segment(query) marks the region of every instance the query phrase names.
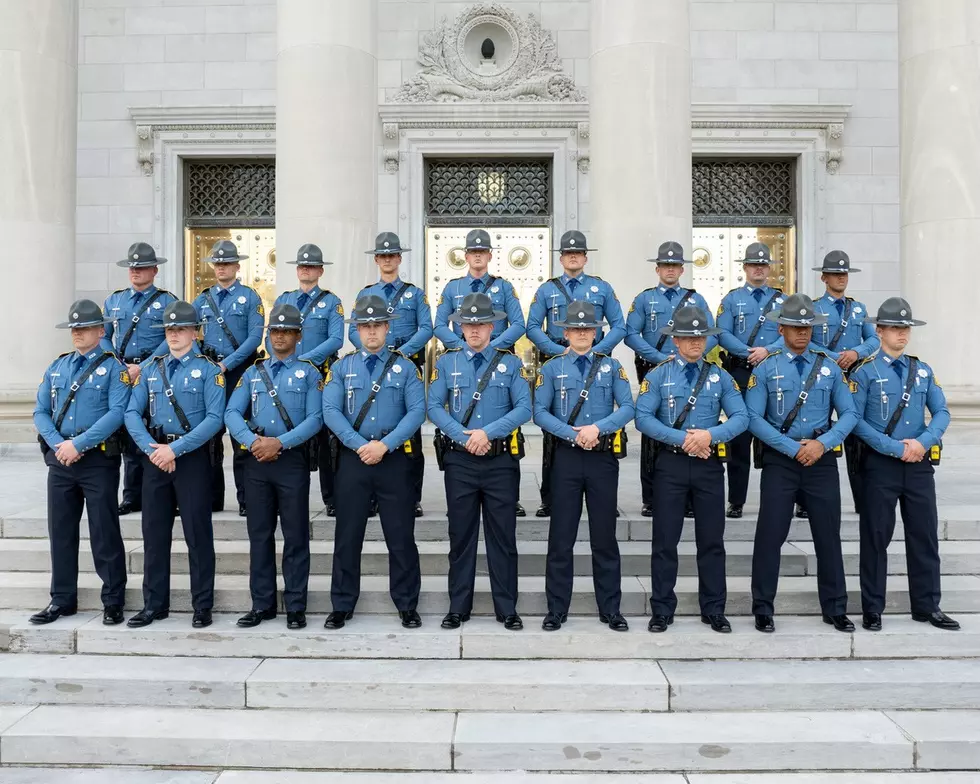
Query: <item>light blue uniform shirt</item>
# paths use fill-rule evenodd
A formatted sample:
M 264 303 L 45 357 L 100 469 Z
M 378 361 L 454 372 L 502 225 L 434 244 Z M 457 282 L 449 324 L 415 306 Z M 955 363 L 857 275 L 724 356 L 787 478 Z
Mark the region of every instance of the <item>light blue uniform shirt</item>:
M 161 340 L 162 331 L 157 326 L 161 324 L 165 307 L 178 300 L 172 293 L 165 291 L 147 308 L 147 303 L 159 289 L 152 285 L 142 293 L 130 288 L 117 290 L 106 298 L 103 309 L 106 319 L 112 322 L 105 325 L 105 337 L 102 342 L 104 348 L 115 352 L 120 359 L 131 361 L 143 356 L 162 354 L 168 351 L 165 338 Z M 134 316 L 140 318 L 126 346 L 119 345 L 131 326 Z
M 751 346 L 747 344 L 761 318 L 763 311 L 777 290 L 767 285 L 755 288 L 747 284 L 732 290 L 723 298 L 717 314 L 717 327 L 724 331 L 718 336 L 720 345 L 729 353 L 743 359 L 747 359 L 750 347 L 774 347 L 781 339 L 776 322 L 764 318 Z M 785 297 L 780 291 L 770 312 L 779 312 Z M 754 296 L 756 291 L 762 292 L 759 296 Z
M 661 285 L 644 290 L 634 299 L 627 317 L 627 334 L 625 339 L 626 345 L 647 362 L 655 364 L 662 362 L 674 353 L 674 345 L 671 338 L 667 338 L 663 343 L 661 350 L 656 349 L 661 337 L 660 331 L 669 325 L 676 309 L 688 290 L 679 286 L 669 287 Z M 686 301 L 685 306 L 697 306 L 704 310 L 707 315 L 710 327 L 715 327 L 711 311 L 703 297 L 696 292 Z M 718 343 L 718 336 L 709 336 L 707 340 L 705 353 L 710 352 Z
M 825 325 L 814 326 L 811 346 L 823 350 L 836 361 L 844 350 L 852 350 L 857 352 L 859 361 L 865 359 L 878 350 L 881 344 L 874 325 L 867 321 L 868 313 L 866 306 L 862 303 L 846 297 L 839 300 L 827 293 L 814 301 L 815 310 L 827 317 Z M 850 306 L 850 315 L 843 333 L 834 350 L 828 348 L 848 313 Z
M 786 435 L 779 433 L 783 422 L 796 405 L 813 365 L 821 355 L 809 348 L 802 354 L 802 375 L 797 368 L 796 355 L 788 351 L 782 339 L 778 348 L 773 349 L 769 356 L 756 366 L 748 384 L 745 399 L 750 418 L 750 429 L 753 435 L 769 446 L 790 457 L 795 457 L 799 450 L 801 440 L 817 438 L 828 451 L 841 444 L 857 423 L 858 417 L 851 392 L 840 368 L 828 357 L 824 356 L 821 369 L 799 413 Z M 838 420 L 830 427 L 831 410 L 837 412 Z M 815 437 L 815 430 L 827 431 Z
M 505 438 L 531 418 L 531 398 L 529 384 L 522 374 L 523 365 L 520 359 L 512 353 L 500 353 L 489 347 L 478 353 L 467 347 L 463 349 L 452 350 L 441 355 L 437 361 L 430 383 L 428 397 L 428 417 L 443 433 L 459 444 L 465 444 L 469 437 L 463 431 L 482 429 L 490 440 Z M 495 364 L 489 382 L 477 403 L 468 425 L 464 428 L 461 422 L 472 401 L 480 380 L 487 371 L 491 363 Z M 476 357 L 481 357 L 480 368 L 476 367 Z
M 260 347 L 264 325 L 264 308 L 260 297 L 253 289 L 236 281 L 226 289 L 217 284 L 209 289 L 219 311 L 215 313 L 203 292 L 192 303 L 203 322 L 203 347 L 214 350 L 228 370 L 234 370 Z M 224 325 L 228 327 L 239 343 L 239 347 L 236 351 L 218 319 L 224 319 Z
M 149 445 L 154 442 L 148 431 L 143 417 L 148 415 L 150 427 L 163 427 L 164 434 L 182 436 L 170 446 L 177 457 L 195 450 L 206 444 L 221 429 L 225 407 L 224 377 L 217 366 L 193 348 L 178 360 L 169 353 L 162 356 L 164 367 L 173 389 L 173 395 L 182 409 L 192 429 L 185 434 L 168 395 L 155 358 L 147 361 L 134 387 L 125 416 L 126 427 L 141 451 L 148 455 L 153 452 Z M 177 360 L 177 368 L 170 370 L 171 360 Z
M 601 435 L 608 435 L 621 429 L 633 419 L 635 410 L 628 377 L 617 359 L 593 351 L 586 355 L 588 361 L 582 370 L 577 363 L 578 355 L 572 352 L 551 359 L 541 367 L 536 385 L 533 406 L 535 423 L 548 432 L 569 442 L 574 442 L 578 433 L 573 428 L 596 424 Z M 580 397 L 593 362 L 599 362 L 600 366 L 587 398 L 573 426 L 567 424 L 568 418 Z
M 594 351 L 605 354 L 611 354 L 614 348 L 625 338 L 627 330 L 621 306 L 611 285 L 598 277 L 582 274 L 575 279 L 563 273 L 560 279 L 572 300 L 590 301 L 595 306 L 596 322 L 607 321 L 610 330 L 604 334 L 602 329 L 597 330 Z M 527 336 L 545 356 L 555 356 L 564 352 L 566 347 L 563 328 L 554 326 L 556 322 L 566 322 L 568 301 L 554 280 L 548 280 L 539 287 L 531 306 L 527 322 Z
M 391 370 L 382 376 L 382 372 L 391 352 L 386 347 L 376 354 L 378 360 L 372 372 L 369 372 L 366 360 L 372 355 L 363 350 L 349 353 L 334 365 L 328 373 L 323 395 L 323 422 L 348 449 L 356 450 L 372 440 L 382 441 L 391 452 L 400 447 L 413 436 L 425 420 L 425 391 L 420 372 L 412 361 L 399 354 Z M 353 426 L 375 383 L 381 387 L 359 429 L 355 431 Z
M 389 349 L 396 349 L 406 356 L 412 356 L 424 350 L 433 333 L 431 309 L 424 291 L 410 283 L 393 311 L 399 318 L 389 322 L 388 345 Z M 405 283 L 400 278 L 391 283 L 386 283 L 382 281 L 362 289 L 357 296 L 358 300 L 367 295 L 376 295 L 382 297 L 390 306 L 396 295 Z M 348 330 L 348 338 L 358 351 L 363 348 L 355 324 L 350 324 Z
M 749 416 L 742 396 L 733 378 L 724 370 L 716 366 L 711 366 L 704 385 L 687 415 L 682 428 L 675 428 L 674 424 L 690 398 L 705 363 L 703 359 L 694 364 L 693 373 L 687 374 L 688 362 L 678 357 L 662 363 L 649 372 L 641 385 L 636 404 L 636 426 L 644 434 L 660 442 L 679 447 L 683 445 L 688 429 L 707 430 L 711 435 L 711 444 L 726 443 L 747 430 L 749 425 Z M 720 415 L 723 410 L 728 419 L 721 424 Z
M 46 370 L 38 389 L 33 417 L 36 428 L 52 449 L 65 440 L 73 441 L 75 448 L 81 453 L 98 446 L 121 427 L 130 395 L 129 379 L 125 365 L 99 345 L 83 357 L 77 351 L 61 355 Z M 60 433 L 55 427 L 55 421 L 74 383 L 78 383 L 78 389 L 62 423 Z M 84 378 L 80 374 L 94 359 L 109 353 L 108 357 Z
M 854 402 L 860 418 L 855 429 L 856 435 L 879 453 L 899 458 L 904 454 L 903 439 L 917 439 L 927 450 L 939 443 L 950 423 L 950 416 L 944 392 L 937 382 L 930 366 L 916 358 L 917 369 L 910 399 L 891 436 L 885 436 L 884 432 L 902 398 L 910 369 L 910 355 L 903 355 L 898 361 L 881 352 L 855 369 L 850 376 L 852 384 L 856 387 Z M 926 426 L 925 419 L 926 409 L 931 413 L 931 421 Z M 901 374 L 894 372 L 897 363 Z
M 267 388 L 256 366 L 247 369 L 233 391 L 225 413 L 225 422 L 233 438 L 247 447 L 251 447 L 257 437 L 252 428 L 263 428 L 265 437 L 278 438 L 284 449 L 291 449 L 302 444 L 318 434 L 322 427 L 322 375 L 312 363 L 300 361 L 294 353 L 284 360 L 273 358 L 261 360 L 273 383 L 273 391 Z M 294 427 L 290 431 L 280 415 L 274 400 L 273 392 L 288 413 Z M 251 415 L 247 424 L 243 416 L 250 408 Z
M 338 354 L 343 346 L 344 338 L 344 312 L 342 303 L 336 295 L 328 291 L 313 308 L 309 310 L 309 304 L 317 299 L 323 289 L 316 285 L 308 294 L 299 289 L 281 294 L 275 301 L 275 305 L 290 304 L 298 308 L 304 316 L 302 323 L 302 336 L 296 348 L 298 359 L 312 362 L 319 368 L 323 367 L 328 357 Z M 274 353 L 267 336 L 267 353 L 272 357 Z
M 485 293 L 491 298 L 494 310 L 505 312 L 508 318 L 494 323 L 490 346 L 494 348 L 511 349 L 525 333 L 525 320 L 519 300 L 511 283 L 501 278 L 487 274 L 478 279 L 468 274 L 464 277 L 454 279 L 448 282 L 438 304 L 435 318 L 434 333 L 447 349 L 465 346 L 460 325 L 455 323 L 450 326 L 449 317 L 458 310 L 464 297 L 472 293 Z

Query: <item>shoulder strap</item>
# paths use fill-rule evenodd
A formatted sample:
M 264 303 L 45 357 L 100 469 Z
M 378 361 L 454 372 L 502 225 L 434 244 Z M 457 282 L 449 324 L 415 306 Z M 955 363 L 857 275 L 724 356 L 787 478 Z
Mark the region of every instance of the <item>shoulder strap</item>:
M 550 282 L 554 283 L 560 292 L 566 299 L 566 305 L 570 305 L 573 300 L 565 285 L 561 281 L 560 277 L 552 278 Z
M 759 333 L 764 323 L 769 312 L 773 309 L 776 300 L 782 292 L 776 288 L 772 296 L 764 307 L 757 322 L 752 331 L 747 342 L 747 346 L 751 349 L 755 340 Z
M 190 432 L 193 429 L 186 415 L 175 396 L 173 388 L 166 374 L 166 369 L 163 357 L 156 357 L 155 362 L 157 366 L 161 377 L 161 381 L 164 388 L 165 395 L 169 400 L 172 406 L 180 424 L 185 434 Z
M 682 429 L 685 422 L 689 414 L 704 386 L 712 366 L 711 364 L 704 360 L 699 376 L 693 389 L 685 405 L 679 414 L 673 425 L 674 429 Z
M 125 357 L 125 350 L 135 331 L 140 320 L 139 311 L 150 308 L 154 302 L 168 292 L 159 288 L 134 314 L 132 318 L 129 326 L 122 340 L 117 349 L 121 358 Z
M 105 352 L 99 356 L 94 358 L 86 365 L 82 369 L 76 380 L 73 381 L 69 389 L 69 392 L 58 413 L 54 424 L 56 430 L 60 431 L 61 427 L 69 409 L 77 394 L 81 386 L 81 379 L 88 377 L 100 365 L 107 359 L 114 356 L 112 352 Z
M 381 388 L 380 383 L 375 382 L 371 388 L 371 392 L 360 410 L 356 419 L 353 424 L 353 430 L 358 431 L 375 400 L 377 395 Z M 396 352 L 391 352 L 389 357 L 380 374 L 379 379 L 386 375 L 393 367 L 399 356 Z
M 896 408 L 884 431 L 885 436 L 890 437 L 896 428 L 906 407 L 911 399 L 911 391 L 916 377 L 917 369 L 916 357 L 910 357 L 909 361 L 908 376 L 901 399 Z
M 403 284 L 395 294 L 394 297 L 387 307 L 387 313 L 392 314 L 407 290 L 413 285 L 408 282 L 403 282 Z
M 677 310 L 684 306 L 686 302 L 690 300 L 696 292 L 694 289 L 688 289 L 678 302 L 672 313 L 671 318 L 667 324 L 668 328 L 672 328 L 674 324 L 674 315 Z M 662 351 L 662 349 L 667 340 L 667 335 L 661 335 L 656 346 L 657 352 Z
M 255 363 L 256 369 L 262 380 L 282 420 L 290 431 L 294 429 L 294 425 L 283 403 L 280 401 L 279 396 L 273 381 L 265 367 L 265 360 L 260 360 Z
M 319 302 L 323 300 L 328 295 L 332 292 L 323 288 L 316 296 L 315 298 L 311 299 L 301 313 L 301 321 L 305 319 L 309 315 Z
M 842 338 L 847 327 L 852 313 L 853 302 L 849 297 L 846 301 L 846 307 L 839 326 L 833 338 L 827 347 L 830 351 L 835 351 L 838 344 Z
M 487 293 L 493 285 L 498 279 L 492 275 L 488 275 L 484 286 L 483 293 Z
M 497 363 L 503 352 L 496 351 L 479 381 L 477 388 L 473 395 L 470 403 L 461 421 L 463 428 L 467 427 L 478 403 L 489 382 Z
M 574 426 L 583 406 L 589 395 L 589 391 L 595 380 L 601 361 L 599 354 L 595 354 L 592 366 L 588 375 L 585 381 L 585 385 L 580 393 L 579 398 L 569 416 L 567 422 L 568 426 Z
M 779 431 L 785 435 L 791 428 L 806 401 L 819 373 L 824 361 L 824 355 L 818 355 L 813 367 L 806 380 L 798 398 L 793 408 L 785 419 Z
M 219 324 L 230 341 L 235 351 L 239 350 L 240 344 L 233 333 L 228 326 L 220 310 L 218 305 L 211 292 L 210 287 L 203 292 L 210 306 L 216 315 L 216 323 Z

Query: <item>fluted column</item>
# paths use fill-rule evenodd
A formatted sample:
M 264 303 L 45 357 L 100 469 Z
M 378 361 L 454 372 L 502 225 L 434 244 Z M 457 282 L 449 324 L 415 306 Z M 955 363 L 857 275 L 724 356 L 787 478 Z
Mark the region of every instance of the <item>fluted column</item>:
M 0 0 L 0 236 L 3 246 L 3 282 L 6 293 L 0 312 L 0 366 L 0 421 L 29 413 L 42 371 L 58 353 L 70 349 L 65 333 L 55 332 L 54 324 L 65 319 L 74 294 L 78 0 Z
M 281 292 L 297 285 L 293 268 L 284 264 L 304 242 L 316 242 L 333 265 L 326 268 L 322 284 L 341 296 L 348 311 L 354 297 L 367 278 L 368 259 L 363 252 L 373 246 L 376 222 L 377 152 L 377 104 L 376 51 L 377 0 L 278 0 L 277 117 L 277 257 L 280 261 L 277 286 Z
M 590 72 L 591 178 L 592 231 L 599 258 L 598 271 L 610 281 L 624 301 L 633 296 L 654 273 L 641 264 L 666 240 L 678 240 L 689 253 L 692 233 L 691 154 L 691 77 L 689 0 L 592 0 Z
M 969 325 L 975 317 L 980 289 L 980 265 L 977 260 L 980 231 L 980 4 L 973 0 L 900 0 L 901 239 L 902 291 L 913 307 L 914 314 L 928 322 L 926 327 L 914 330 L 912 351 L 932 364 L 953 405 L 980 407 L 980 383 L 972 359 L 976 343 L 976 330 Z

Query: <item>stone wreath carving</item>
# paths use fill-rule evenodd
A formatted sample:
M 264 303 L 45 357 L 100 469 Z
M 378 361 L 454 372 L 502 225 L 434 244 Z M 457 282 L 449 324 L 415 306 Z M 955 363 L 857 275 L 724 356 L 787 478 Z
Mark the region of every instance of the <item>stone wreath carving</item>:
M 397 102 L 478 102 L 511 101 L 579 102 L 586 100 L 570 76 L 564 73 L 555 42 L 549 31 L 543 29 L 535 16 L 529 13 L 526 18 L 497 3 L 482 3 L 463 11 L 451 23 L 445 16 L 435 30 L 424 36 L 418 57 L 421 70 L 401 87 L 393 99 Z M 467 57 L 464 47 L 468 35 L 476 26 L 490 24 L 510 37 L 511 53 L 495 73 L 482 73 Z

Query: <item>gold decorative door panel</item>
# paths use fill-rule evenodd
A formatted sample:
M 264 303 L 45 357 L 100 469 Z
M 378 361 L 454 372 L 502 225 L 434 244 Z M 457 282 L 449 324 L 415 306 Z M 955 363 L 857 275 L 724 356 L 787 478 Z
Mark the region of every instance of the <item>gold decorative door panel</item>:
M 232 240 L 236 245 L 240 253 L 250 257 L 241 263 L 239 278 L 241 282 L 255 289 L 261 298 L 268 314 L 276 298 L 276 230 L 269 229 L 201 228 L 185 230 L 185 271 L 184 296 L 190 302 L 205 288 L 215 284 L 213 268 L 206 260 L 214 243 L 223 239 Z

